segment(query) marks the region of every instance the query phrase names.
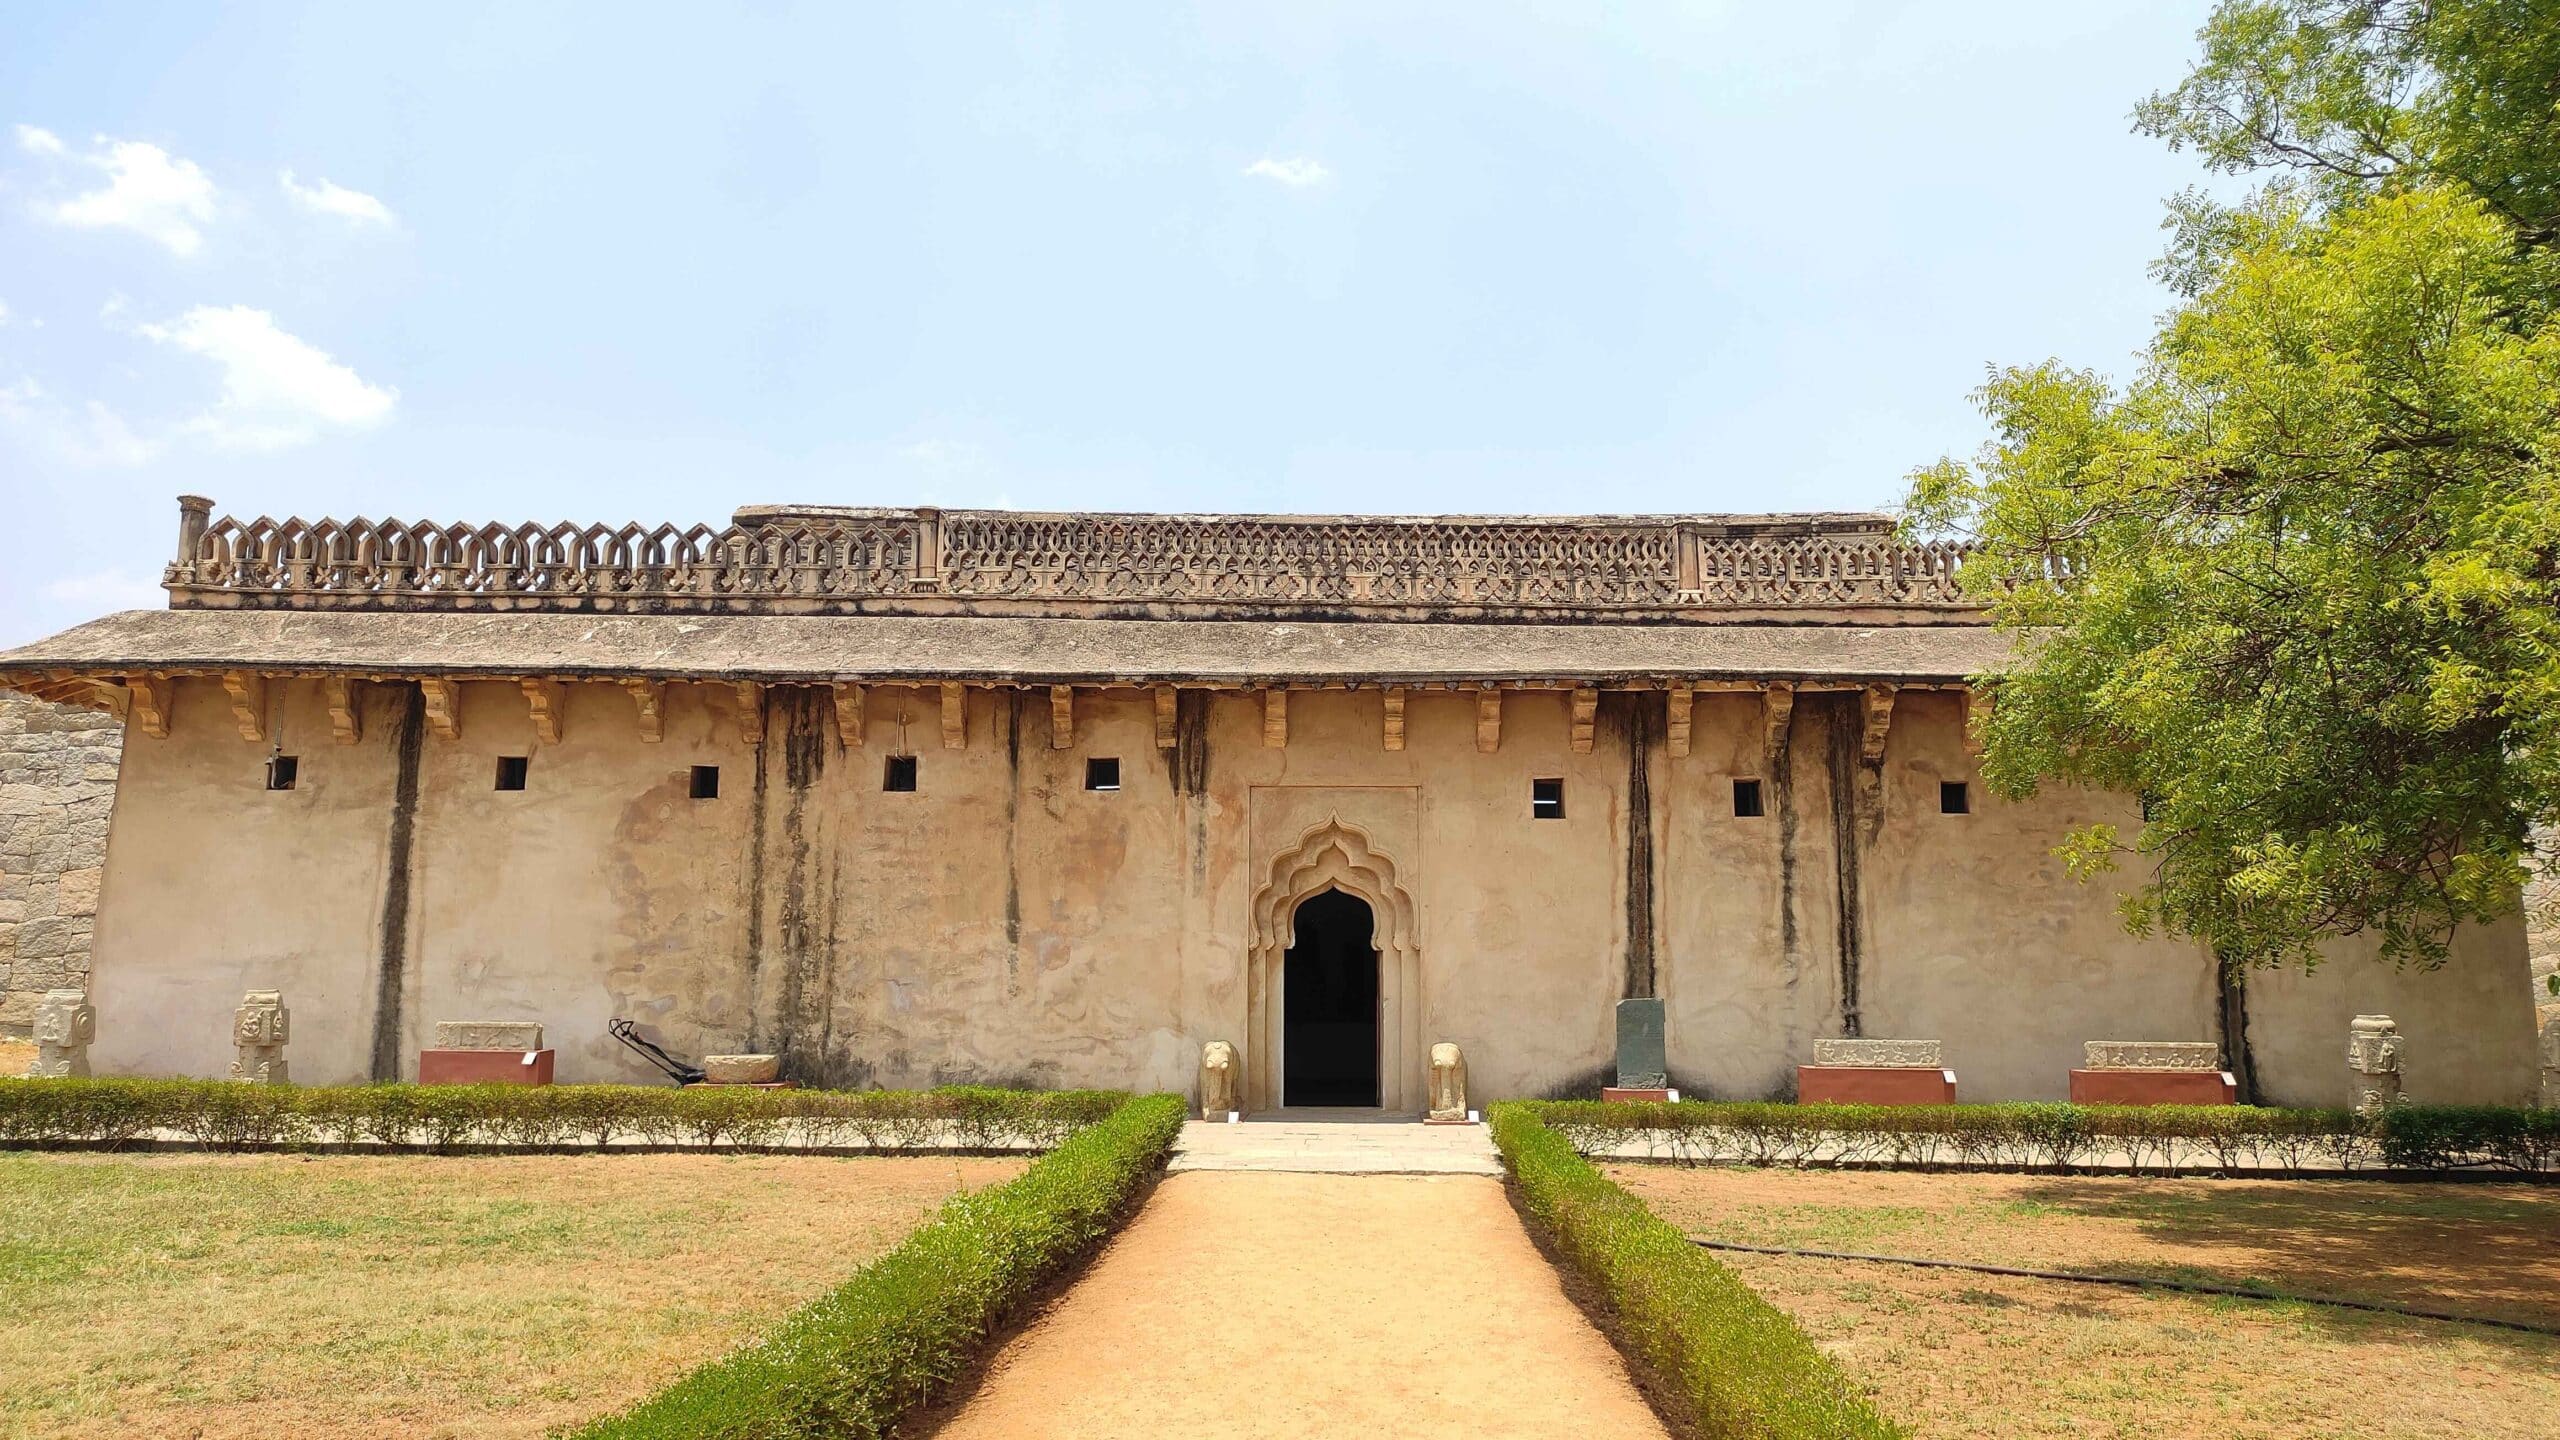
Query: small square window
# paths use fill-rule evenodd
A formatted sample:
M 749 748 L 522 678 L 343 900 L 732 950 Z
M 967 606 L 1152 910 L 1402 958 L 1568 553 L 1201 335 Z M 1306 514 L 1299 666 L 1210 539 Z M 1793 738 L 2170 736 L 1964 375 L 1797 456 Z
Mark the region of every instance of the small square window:
M 1090 791 L 1118 791 L 1121 787 L 1120 761 L 1116 758 L 1090 758 L 1086 761 L 1085 774 L 1085 788 Z
M 499 791 L 524 791 L 527 787 L 529 757 L 512 756 L 497 758 L 494 788 Z
M 1970 812 L 1968 783 L 1960 782 L 1942 782 L 1939 788 L 1941 812 L 1945 814 L 1966 814 Z
M 883 790 L 889 792 L 915 792 L 918 787 L 918 759 L 913 756 L 891 756 L 886 759 L 884 771 Z
M 295 789 L 298 777 L 298 757 L 278 754 L 271 757 L 266 764 L 265 788 L 270 791 L 287 791 Z
M 719 794 L 720 773 L 717 765 L 698 765 L 691 767 L 689 792 L 690 798 L 698 800 L 716 799 Z
M 1732 814 L 1739 818 L 1758 818 L 1764 815 L 1762 781 L 1756 778 L 1733 780 Z
M 1532 816 L 1536 819 L 1559 819 L 1565 817 L 1564 783 L 1561 778 L 1532 780 Z

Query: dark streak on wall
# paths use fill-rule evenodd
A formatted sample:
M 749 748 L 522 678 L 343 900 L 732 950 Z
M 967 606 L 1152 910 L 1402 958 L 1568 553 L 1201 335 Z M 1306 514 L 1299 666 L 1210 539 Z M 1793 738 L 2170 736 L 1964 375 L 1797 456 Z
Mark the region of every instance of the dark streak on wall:
M 1626 820 L 1625 924 L 1627 940 L 1624 995 L 1630 999 L 1657 995 L 1656 937 L 1657 917 L 1651 775 L 1657 695 L 1631 693 L 1604 697 L 1604 704 L 1621 712 L 1628 757 Z
M 1019 852 L 1019 804 L 1022 782 L 1021 729 L 1021 691 L 1002 692 L 1008 767 L 1008 784 L 1005 801 L 1005 916 L 1007 997 L 1018 994 L 1021 956 L 1021 885 Z
M 745 896 L 748 1017 L 747 1050 L 752 1053 L 767 1053 L 765 1010 L 762 991 L 762 966 L 765 938 L 764 905 L 767 833 L 770 822 L 769 755 L 760 749 L 754 753 L 754 775 Z
M 1863 833 L 1860 798 L 1863 785 L 1861 749 L 1864 725 L 1859 696 L 1853 694 L 1820 696 L 1827 728 L 1827 757 L 1831 798 L 1835 876 L 1840 1016 L 1843 1036 L 1858 1037 L 1862 1034 L 1860 995 L 1863 926 L 1861 868 Z
M 1768 759 L 1771 810 L 1779 826 L 1781 953 L 1786 988 L 1791 1002 L 1801 974 L 1801 935 L 1798 908 L 1798 817 L 1795 799 L 1793 748 L 1791 738 L 1795 715 L 1790 711 L 1787 726 L 1778 736 L 1776 753 Z
M 783 874 L 775 934 L 783 964 L 777 1036 L 784 1077 L 810 1085 L 835 1081 L 832 1045 L 835 940 L 839 932 L 835 872 L 831 856 L 822 856 L 809 827 L 810 794 L 823 774 L 832 730 L 831 695 L 811 687 L 775 687 L 764 691 L 767 737 L 780 736 L 786 793 L 781 828 Z
M 2244 1105 L 2257 1105 L 2261 1099 L 2255 1079 L 2253 1058 L 2248 1040 L 2246 974 L 2216 956 L 2211 959 L 2216 973 L 2218 1000 L 2218 1025 L 2224 1065 L 2235 1081 L 2237 1102 Z
M 380 914 L 376 1001 L 369 1074 L 374 1081 L 395 1081 L 400 1078 L 406 962 L 408 952 L 416 817 L 425 726 L 423 692 L 415 683 L 403 685 L 394 738 L 397 766 L 393 806 L 389 825 L 386 885 Z

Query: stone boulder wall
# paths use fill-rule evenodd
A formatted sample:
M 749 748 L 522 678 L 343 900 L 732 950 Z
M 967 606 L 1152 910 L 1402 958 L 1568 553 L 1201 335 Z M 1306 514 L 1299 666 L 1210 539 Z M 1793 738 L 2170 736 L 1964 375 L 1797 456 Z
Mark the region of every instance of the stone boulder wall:
M 48 703 L 0 690 L 0 1037 L 27 1039 L 47 991 L 88 987 L 90 943 L 122 746 L 122 727 L 112 715 Z

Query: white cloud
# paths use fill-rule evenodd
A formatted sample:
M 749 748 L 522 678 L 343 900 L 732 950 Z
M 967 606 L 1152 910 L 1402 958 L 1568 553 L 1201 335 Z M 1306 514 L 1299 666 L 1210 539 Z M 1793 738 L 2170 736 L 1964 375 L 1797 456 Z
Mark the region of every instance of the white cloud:
M 139 466 L 155 458 L 163 448 L 159 442 L 136 434 L 112 408 L 93 399 L 76 411 L 61 404 L 32 378 L 0 385 L 0 423 L 25 434 L 37 447 L 70 464 L 86 468 Z
M 313 213 L 335 216 L 358 226 L 372 225 L 390 228 L 396 224 L 394 215 L 382 201 L 371 195 L 339 185 L 323 177 L 313 185 L 302 185 L 290 169 L 280 172 L 280 186 L 297 206 Z
M 122 228 L 142 234 L 180 256 L 192 255 L 202 244 L 201 226 L 214 218 L 216 190 L 208 176 L 194 164 L 146 142 L 114 140 L 101 136 L 91 152 L 70 158 L 78 165 L 99 171 L 106 177 L 104 186 L 63 200 L 38 202 L 35 213 L 56 223 L 83 228 Z M 23 125 L 17 127 L 21 147 L 37 154 L 63 155 L 63 143 L 49 132 Z
M 1256 161 L 1241 172 L 1244 176 L 1270 179 L 1290 188 L 1304 188 L 1325 181 L 1332 174 L 1321 162 L 1307 157 L 1265 158 Z
M 222 369 L 223 396 L 215 406 L 186 423 L 185 428 L 222 448 L 255 451 L 280 450 L 307 442 L 329 429 L 356 430 L 370 427 L 390 416 L 398 392 L 371 384 L 320 349 L 280 329 L 268 312 L 245 306 L 192 308 L 167 325 L 143 325 L 140 334 L 212 360 Z
M 11 320 L 11 311 L 4 300 L 0 300 L 0 326 L 5 326 Z
M 897 452 L 899 457 L 920 467 L 955 472 L 977 472 L 987 468 L 988 456 L 983 447 L 972 442 L 937 439 L 926 439 L 901 447 Z
M 111 568 L 89 574 L 69 577 L 51 582 L 45 587 L 48 598 L 92 610 L 112 610 L 162 608 L 167 604 L 167 593 L 157 580 L 137 577 L 120 568 Z

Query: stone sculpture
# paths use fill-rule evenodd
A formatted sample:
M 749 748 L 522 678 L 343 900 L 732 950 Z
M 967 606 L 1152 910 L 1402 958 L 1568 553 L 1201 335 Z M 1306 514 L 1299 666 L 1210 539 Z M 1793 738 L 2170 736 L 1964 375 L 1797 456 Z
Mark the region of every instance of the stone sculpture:
M 1932 1040 L 1866 1039 L 1862 1038 L 1816 1038 L 1813 1043 L 1813 1062 L 1816 1066 L 1837 1067 L 1942 1068 L 1942 1042 Z
M 70 988 L 47 991 L 34 1014 L 33 1035 L 39 1051 L 28 1073 L 31 1078 L 73 1078 L 91 1075 L 86 1048 L 94 1040 L 96 1013 L 82 989 Z
M 1238 1056 L 1233 1044 L 1223 1040 L 1209 1042 L 1204 1048 L 1200 1077 L 1201 1108 L 1204 1119 L 1221 1119 L 1241 1109 L 1237 1096 Z
M 1466 1090 L 1466 1065 L 1459 1046 L 1449 1042 L 1437 1042 L 1430 1049 L 1430 1098 L 1427 1119 L 1437 1122 L 1464 1122 L 1469 1119 Z
M 255 990 L 247 992 L 235 1015 L 234 1036 L 238 1054 L 230 1069 L 230 1078 L 255 1083 L 283 1084 L 289 1081 L 284 1047 L 289 1037 L 289 1012 L 282 1002 L 280 990 Z
M 2390 1015 L 2358 1015 L 2352 1020 L 2347 1060 L 2355 1076 L 2355 1110 L 2370 1114 L 2402 1100 L 2403 1039 Z
M 538 1021 L 438 1021 L 435 1026 L 435 1048 L 445 1050 L 534 1052 L 543 1048 L 543 1027 Z
M 778 1054 L 724 1054 L 703 1056 L 701 1062 L 704 1078 L 703 1083 L 718 1085 L 759 1085 L 775 1083 L 779 1078 L 781 1058 Z
M 2084 1043 L 2084 1068 L 2090 1070 L 2123 1071 L 2218 1071 L 2220 1067 L 2220 1047 L 2213 1042 L 2126 1041 L 2089 1041 Z
M 1653 996 L 1619 1000 L 1615 1010 L 1616 1028 L 1617 1087 L 1622 1090 L 1655 1090 L 1667 1085 L 1667 1046 L 1664 1001 Z

